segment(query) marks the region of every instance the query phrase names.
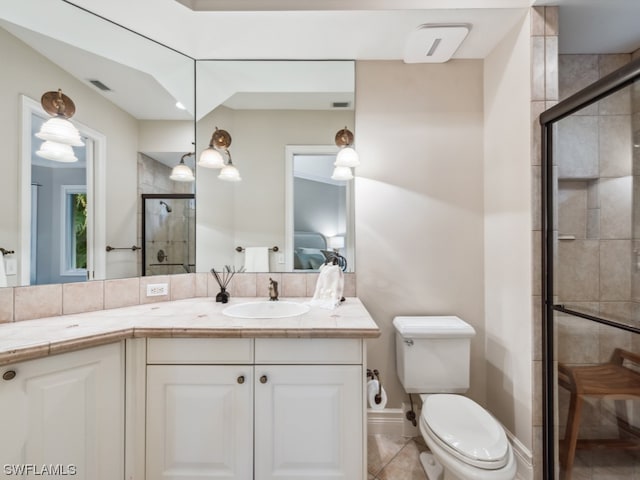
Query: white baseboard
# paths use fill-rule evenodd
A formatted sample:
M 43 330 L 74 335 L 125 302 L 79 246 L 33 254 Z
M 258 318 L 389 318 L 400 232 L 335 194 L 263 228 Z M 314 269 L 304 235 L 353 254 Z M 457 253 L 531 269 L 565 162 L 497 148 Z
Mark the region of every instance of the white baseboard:
M 509 431 L 504 429 L 511 444 L 517 464 L 517 480 L 534 480 L 533 457 L 531 451 L 527 448 Z
M 399 408 L 386 408 L 381 410 L 367 409 L 367 424 L 368 434 L 379 434 L 400 436 L 404 436 L 404 423 L 406 422 L 403 410 Z

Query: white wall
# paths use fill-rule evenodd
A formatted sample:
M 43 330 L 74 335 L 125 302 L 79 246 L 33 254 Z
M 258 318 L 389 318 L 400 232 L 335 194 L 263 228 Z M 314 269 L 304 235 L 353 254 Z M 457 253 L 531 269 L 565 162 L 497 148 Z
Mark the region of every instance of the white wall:
M 485 374 L 483 184 L 483 62 L 473 60 L 456 61 L 443 64 L 406 64 L 394 61 L 364 61 L 356 63 L 356 144 L 362 164 L 357 170 L 355 190 L 357 292 L 381 330 L 383 336 L 368 343 L 368 366 L 379 370 L 389 395 L 389 407 L 399 407 L 407 397 L 397 379 L 392 318 L 398 315 L 457 315 L 475 327 L 477 334 L 472 342 L 471 397 L 483 403 L 485 396 Z
M 71 76 L 41 55 L 4 30 L 0 28 L 0 56 L 3 60 L 3 71 L 0 77 L 0 101 L 2 105 L 0 112 L 0 141 L 4 147 L 2 170 L 0 177 L 0 196 L 3 204 L 8 206 L 0 216 L 0 247 L 16 250 L 16 258 L 19 258 L 18 196 L 19 192 L 19 145 L 20 95 L 23 94 L 38 102 L 44 92 L 60 89 L 72 99 L 77 107 L 73 119 L 107 136 L 107 156 L 106 175 L 107 195 L 106 242 L 115 246 L 132 245 L 136 238 L 137 141 L 138 135 L 138 126 L 135 119 L 106 100 L 90 87 Z M 107 276 L 111 278 L 136 275 L 136 262 L 129 257 L 120 262 L 116 256 L 107 257 Z
M 485 320 L 487 407 L 527 448 L 532 449 L 532 328 L 531 324 L 532 266 L 531 168 L 530 105 L 531 100 L 529 16 L 514 28 L 485 60 L 484 89 L 485 108 L 484 191 Z

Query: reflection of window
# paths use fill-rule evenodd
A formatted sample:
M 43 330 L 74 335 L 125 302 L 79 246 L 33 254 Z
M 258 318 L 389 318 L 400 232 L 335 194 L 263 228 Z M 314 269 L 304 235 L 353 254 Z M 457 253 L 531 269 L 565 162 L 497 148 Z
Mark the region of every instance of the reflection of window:
M 62 201 L 63 208 L 62 223 L 62 249 L 63 253 L 62 270 L 62 275 L 82 275 L 86 274 L 87 264 L 87 203 L 86 186 L 80 186 L 66 185 L 62 187 L 63 200 Z

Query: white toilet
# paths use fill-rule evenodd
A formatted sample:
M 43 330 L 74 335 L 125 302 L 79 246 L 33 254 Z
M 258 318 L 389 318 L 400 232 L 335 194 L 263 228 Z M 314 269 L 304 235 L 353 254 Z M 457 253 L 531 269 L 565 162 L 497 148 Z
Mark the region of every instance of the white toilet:
M 421 453 L 420 460 L 430 480 L 454 479 L 465 480 L 513 480 L 516 475 L 516 463 L 511 446 L 502 427 L 497 420 L 479 405 L 462 395 L 469 388 L 470 340 L 475 334 L 474 328 L 455 316 L 404 316 L 394 318 L 393 323 L 396 330 L 396 354 L 398 375 L 407 393 L 419 393 L 423 403 L 419 424 L 421 433 L 431 453 Z

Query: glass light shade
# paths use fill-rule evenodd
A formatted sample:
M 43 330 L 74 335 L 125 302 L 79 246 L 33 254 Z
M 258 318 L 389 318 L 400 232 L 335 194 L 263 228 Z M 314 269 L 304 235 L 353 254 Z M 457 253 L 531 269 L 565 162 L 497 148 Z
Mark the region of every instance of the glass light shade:
M 327 245 L 329 248 L 336 249 L 344 248 L 345 240 L 343 236 L 332 236 L 334 237 L 329 237 L 327 241 Z
M 236 167 L 232 165 L 225 165 L 221 170 L 220 174 L 219 174 L 218 178 L 222 180 L 236 182 L 241 180 L 240 174 Z
M 330 179 L 337 180 L 350 180 L 354 178 L 350 167 L 340 166 L 336 166 Z
M 61 116 L 55 116 L 43 123 L 39 132 L 35 134 L 36 137 L 43 140 L 55 142 L 72 146 L 83 146 L 84 144 L 76 127 L 67 119 Z
M 174 181 L 187 182 L 194 182 L 195 178 L 191 168 L 183 163 L 180 163 L 174 167 L 169 178 Z
M 39 157 L 58 162 L 69 163 L 77 162 L 79 160 L 75 155 L 71 146 L 67 144 L 59 143 L 51 141 L 45 141 L 36 153 Z
M 349 167 L 356 167 L 360 165 L 359 156 L 357 152 L 353 148 L 349 147 L 343 147 L 338 153 L 336 157 L 335 166 Z
M 198 165 L 206 168 L 222 168 L 225 166 L 223 157 L 221 153 L 212 147 L 209 147 L 202 152 L 198 161 Z

